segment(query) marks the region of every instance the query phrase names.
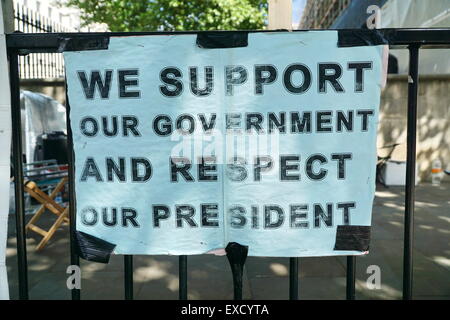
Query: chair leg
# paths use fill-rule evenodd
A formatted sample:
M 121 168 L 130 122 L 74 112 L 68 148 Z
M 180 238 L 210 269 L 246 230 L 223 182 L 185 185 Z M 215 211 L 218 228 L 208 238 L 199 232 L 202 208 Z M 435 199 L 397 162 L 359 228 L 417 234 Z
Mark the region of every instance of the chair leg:
M 47 200 L 43 198 L 41 194 L 37 190 L 36 186 L 33 184 L 29 185 L 32 189 L 25 185 L 25 189 L 30 195 L 41 203 L 40 207 L 33 216 L 30 220 L 26 226 L 26 230 L 28 230 L 30 226 L 34 224 L 46 209 L 59 216 L 64 208 L 61 207 L 61 211 L 54 205 L 51 203 L 58 193 L 63 188 L 67 181 L 64 177 L 58 184 L 50 195 Z M 68 217 L 63 222 L 69 222 Z
M 25 183 L 25 191 L 29 193 L 34 198 L 42 204 L 26 225 L 26 231 L 31 230 L 43 236 L 36 249 L 37 250 L 41 250 L 52 237 L 61 224 L 65 222 L 69 222 L 68 211 L 68 207 L 64 208 L 53 200 L 62 189 L 68 181 L 67 177 L 64 177 L 57 185 L 50 195 L 47 194 L 40 189 L 35 182 L 29 181 Z M 48 231 L 42 229 L 36 226 L 35 223 L 46 210 L 46 209 L 58 216 L 55 222 Z
M 25 190 L 37 200 L 47 207 L 49 210 L 58 215 L 65 209 L 53 200 L 59 192 L 60 192 L 68 181 L 67 176 L 60 181 L 50 195 L 48 195 L 39 188 L 33 181 L 29 181 L 25 183 Z
M 65 218 L 68 214 L 68 207 L 67 207 L 62 214 L 58 217 L 56 221 L 48 231 L 46 236 L 41 240 L 36 249 L 37 250 L 39 251 L 40 250 L 44 247 L 54 234 L 59 227 L 64 221 Z
M 45 193 L 39 189 L 34 189 L 36 190 L 32 190 L 38 195 L 38 197 L 44 201 L 47 206 L 48 209 L 53 212 L 62 212 L 64 209 L 64 207 L 63 207 L 54 201 L 54 199 L 49 196 Z M 47 205 L 49 205 L 54 208 L 52 209 Z
M 43 205 L 41 205 L 39 209 L 37 211 L 29 221 L 26 226 L 26 230 L 27 230 L 31 227 L 30 226 L 34 225 L 34 224 L 45 211 L 45 206 Z

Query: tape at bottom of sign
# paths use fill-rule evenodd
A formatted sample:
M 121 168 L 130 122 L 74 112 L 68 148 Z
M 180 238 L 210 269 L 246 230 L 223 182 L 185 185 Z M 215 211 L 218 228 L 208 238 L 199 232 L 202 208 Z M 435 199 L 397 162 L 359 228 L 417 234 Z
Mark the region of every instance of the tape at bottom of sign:
M 76 231 L 77 246 L 78 255 L 83 259 L 90 261 L 102 263 L 108 263 L 112 252 L 116 246 L 116 245 L 96 237 L 85 233 L 80 231 Z
M 234 264 L 242 265 L 244 264 L 248 254 L 248 248 L 250 247 L 242 245 L 236 242 L 229 242 L 225 248 L 226 254 L 231 263 Z
M 369 250 L 370 236 L 370 226 L 340 225 L 337 228 L 336 236 L 336 240 L 334 250 L 352 250 L 365 252 Z

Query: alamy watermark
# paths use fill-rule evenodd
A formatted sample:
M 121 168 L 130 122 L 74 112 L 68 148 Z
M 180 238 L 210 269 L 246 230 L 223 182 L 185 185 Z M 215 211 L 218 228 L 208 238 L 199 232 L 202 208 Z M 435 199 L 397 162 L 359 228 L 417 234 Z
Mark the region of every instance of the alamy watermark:
M 71 265 L 67 267 L 66 272 L 66 273 L 71 275 L 67 278 L 66 284 L 69 290 L 76 289 L 81 289 L 81 270 L 79 266 L 75 265 Z
M 377 29 L 381 28 L 381 10 L 379 6 L 375 5 L 371 5 L 367 8 L 366 13 L 370 14 L 366 21 L 366 25 L 368 29 Z
M 366 281 L 366 285 L 367 289 L 372 290 L 377 290 L 381 289 L 381 268 L 377 265 L 371 265 L 367 267 L 366 272 L 369 276 Z

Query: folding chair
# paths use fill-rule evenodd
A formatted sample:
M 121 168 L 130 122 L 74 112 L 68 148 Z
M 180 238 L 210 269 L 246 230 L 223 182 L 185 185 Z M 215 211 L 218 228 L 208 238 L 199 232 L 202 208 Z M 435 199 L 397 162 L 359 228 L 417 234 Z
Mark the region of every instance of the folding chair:
M 26 226 L 26 231 L 30 230 L 37 233 L 43 237 L 36 249 L 41 250 L 53 236 L 56 231 L 63 222 L 69 223 L 68 210 L 68 206 L 64 207 L 55 201 L 56 196 L 63 190 L 68 181 L 67 170 L 59 170 L 59 166 L 56 164 L 52 164 L 49 166 L 43 166 L 36 168 L 26 170 L 24 188 L 27 193 L 41 204 Z M 45 230 L 35 224 L 46 210 L 58 216 L 56 220 L 48 230 Z M 49 196 L 44 190 L 50 190 L 53 188 Z M 29 165 L 36 165 L 36 163 L 26 164 Z M 37 171 L 38 174 L 29 174 Z M 41 165 L 44 163 L 40 162 L 38 163 Z

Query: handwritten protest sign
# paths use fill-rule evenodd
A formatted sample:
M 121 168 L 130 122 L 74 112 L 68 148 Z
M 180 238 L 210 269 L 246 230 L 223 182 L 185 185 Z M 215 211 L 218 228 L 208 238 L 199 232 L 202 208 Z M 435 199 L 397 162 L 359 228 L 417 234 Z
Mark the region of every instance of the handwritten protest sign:
M 313 256 L 362 254 L 367 248 L 345 242 L 350 238 L 368 237 L 375 186 L 376 136 L 382 72 L 382 46 L 338 48 L 336 31 L 290 33 L 248 33 L 248 46 L 236 48 L 207 49 L 196 46 L 196 34 L 123 37 L 111 37 L 108 49 L 64 53 L 70 106 L 70 123 L 74 142 L 77 230 L 116 244 L 115 252 L 121 254 L 199 254 L 225 247 L 229 241 L 249 246 L 249 256 Z

